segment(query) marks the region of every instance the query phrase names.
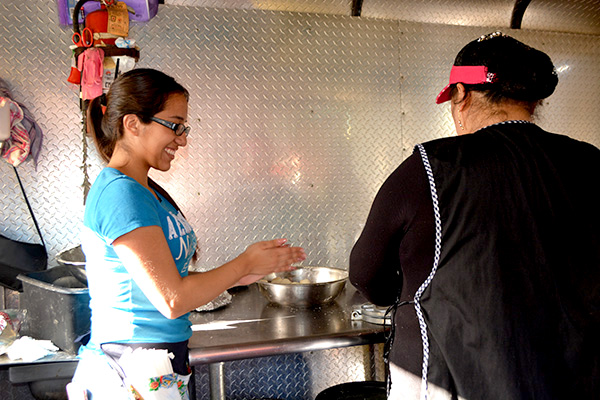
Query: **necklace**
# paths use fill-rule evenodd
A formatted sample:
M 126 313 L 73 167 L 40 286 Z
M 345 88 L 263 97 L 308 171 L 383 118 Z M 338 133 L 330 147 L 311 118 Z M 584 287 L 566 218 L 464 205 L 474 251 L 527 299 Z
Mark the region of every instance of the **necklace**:
M 513 124 L 533 124 L 533 122 L 532 121 L 522 120 L 507 120 L 509 121 L 505 121 L 501 122 L 491 125 L 492 126 L 496 125 Z
M 479 129 L 478 131 L 482 129 L 484 129 L 495 126 L 510 124 L 535 124 L 531 121 L 523 120 L 507 120 L 509 121 L 504 121 L 489 125 L 485 127 Z

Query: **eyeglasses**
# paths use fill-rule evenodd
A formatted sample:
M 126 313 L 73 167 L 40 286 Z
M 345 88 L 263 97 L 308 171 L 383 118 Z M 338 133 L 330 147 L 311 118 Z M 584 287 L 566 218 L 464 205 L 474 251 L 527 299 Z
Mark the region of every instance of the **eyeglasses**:
M 191 128 L 191 127 L 183 125 L 184 124 L 175 123 L 154 117 L 151 117 L 151 120 L 172 130 L 175 134 L 177 136 L 185 135 L 185 137 L 187 137 Z

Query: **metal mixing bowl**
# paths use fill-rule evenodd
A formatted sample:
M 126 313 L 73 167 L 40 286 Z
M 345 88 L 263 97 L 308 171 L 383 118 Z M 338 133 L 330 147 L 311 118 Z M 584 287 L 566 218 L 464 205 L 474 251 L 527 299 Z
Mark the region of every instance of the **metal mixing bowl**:
M 345 286 L 348 276 L 348 272 L 344 270 L 334 268 L 314 266 L 298 267 L 296 270 L 270 274 L 257 282 L 260 291 L 271 303 L 275 303 L 280 305 L 296 307 L 310 307 L 330 303 L 339 295 Z M 308 279 L 312 283 L 275 283 L 269 282 L 278 277 L 286 278 L 294 282 L 298 282 L 304 279 Z

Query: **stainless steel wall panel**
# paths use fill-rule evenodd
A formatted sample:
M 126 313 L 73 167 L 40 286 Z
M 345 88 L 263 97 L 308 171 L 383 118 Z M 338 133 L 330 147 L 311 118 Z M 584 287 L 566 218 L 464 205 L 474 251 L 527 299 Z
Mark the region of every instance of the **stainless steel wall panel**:
M 200 268 L 213 268 L 241 252 L 250 242 L 284 235 L 308 251 L 307 263 L 347 268 L 349 252 L 362 227 L 375 193 L 384 180 L 419 142 L 454 134 L 447 104 L 436 107 L 433 99 L 446 83 L 454 56 L 465 43 L 499 26 L 461 26 L 337 15 L 202 7 L 170 4 L 160 5 L 159 14 L 148 23 L 132 23 L 130 35 L 142 50 L 138 67 L 155 67 L 175 76 L 191 91 L 189 122 L 192 127 L 188 146 L 180 151 L 169 173 L 152 173 L 176 198 L 196 231 L 201 248 Z M 86 185 L 94 180 L 102 165 L 89 140 L 83 140 L 77 88 L 66 82 L 71 61 L 70 30 L 59 25 L 54 2 L 39 0 L 0 2 L 0 76 L 10 84 L 14 98 L 26 104 L 44 131 L 44 144 L 37 168 L 30 160 L 18 168 L 49 248 L 52 266 L 56 253 L 77 242 L 81 229 Z M 548 52 L 557 66 L 561 83 L 537 116 L 541 126 L 600 146 L 598 99 L 600 91 L 600 36 L 502 29 L 529 44 Z M 310 388 L 294 398 L 308 398 L 327 386 L 362 376 L 365 365 L 358 363 L 359 372 L 345 366 L 365 357 L 359 348 L 336 351 L 334 355 L 305 354 Z M 36 235 L 9 165 L 0 160 L 0 233 L 36 242 Z M 297 362 L 295 358 L 265 359 L 255 374 L 277 370 L 279 362 Z M 334 378 L 316 370 L 337 356 L 343 360 Z M 233 386 L 231 390 L 240 398 L 246 387 Z
M 0 76 L 9 84 L 13 97 L 27 106 L 44 132 L 44 143 L 37 167 L 30 160 L 19 166 L 19 172 L 35 214 L 38 219 L 51 256 L 57 253 L 64 244 L 77 239 L 83 202 L 80 187 L 82 182 L 81 165 L 81 118 L 78 112 L 78 92 L 66 82 L 70 63 L 70 52 L 68 48 L 70 33 L 58 24 L 57 14 L 52 3 L 40 1 L 7 1 L 0 3 Z M 21 240 L 38 241 L 34 226 L 29 217 L 13 173 L 7 164 L 2 160 L 2 201 L 1 206 L 4 222 L 1 228 L 8 236 Z
M 432 23 L 465 26 L 500 27 L 509 29 L 516 0 L 449 0 L 363 0 L 361 6 L 361 17 L 397 20 L 408 22 Z M 596 0 L 538 0 L 528 4 L 522 15 L 522 25 L 518 28 L 548 31 L 577 33 L 599 35 L 600 31 L 600 3 Z M 352 15 L 352 0 L 263 0 L 259 1 L 245 0 L 164 0 L 167 5 L 184 5 L 198 7 L 239 9 L 251 9 L 326 14 L 334 14 L 346 16 Z
M 542 127 L 550 131 L 562 133 L 580 140 L 588 141 L 598 146 L 600 142 L 600 137 L 595 127 L 600 123 L 596 102 L 588 99 L 598 99 L 600 82 L 596 78 L 600 73 L 600 68 L 597 64 L 600 57 L 600 37 L 549 32 L 503 29 L 496 27 L 456 27 L 448 25 L 435 25 L 411 23 L 400 23 L 399 30 L 400 69 L 402 76 L 402 87 L 401 92 L 403 121 L 402 136 L 406 149 L 418 142 L 454 134 L 448 103 L 437 106 L 434 102 L 436 94 L 448 83 L 449 72 L 455 56 L 466 43 L 482 34 L 492 32 L 498 29 L 532 46 L 547 52 L 553 60 L 559 76 L 559 83 L 555 92 L 538 110 L 535 121 Z M 428 116 L 422 117 L 425 109 Z
M 535 47 L 547 49 L 552 58 L 558 72 L 560 81 L 554 94 L 545 101 L 539 116 L 540 124 L 552 131 L 563 133 L 578 139 L 590 142 L 600 147 L 600 139 L 598 129 L 600 122 L 600 116 L 598 102 L 600 95 L 600 82 L 598 78 L 600 70 L 598 63 L 600 59 L 600 36 L 586 36 L 570 34 L 544 36 L 529 32 L 520 37 Z
M 313 400 L 319 392 L 327 388 L 338 384 L 352 381 L 375 380 L 384 380 L 385 374 L 382 358 L 383 345 L 375 345 L 374 349 L 369 346 L 360 346 L 303 353 L 228 362 L 224 364 L 225 380 L 227 388 L 227 400 L 265 399 Z M 209 400 L 208 367 L 204 365 L 196 367 L 196 381 L 198 400 Z M 370 371 L 373 366 L 377 371 Z
M 335 17 L 318 17 L 296 14 L 248 11 L 199 10 L 172 6 L 148 24 L 149 28 L 136 37 L 148 48 L 163 48 L 141 59 L 139 65 L 160 66 L 180 79 L 191 90 L 190 113 L 193 129 L 187 149 L 171 171 L 157 178 L 167 186 L 176 181 L 194 182 L 194 189 L 181 194 L 189 219 L 199 218 L 199 240 L 202 251 L 202 267 L 221 264 L 254 240 L 285 236 L 293 243 L 312 243 L 308 262 L 346 268 L 348 248 L 355 238 L 346 231 L 348 224 L 355 223 L 354 213 L 362 196 L 372 196 L 376 185 L 370 177 L 374 172 L 380 180 L 403 158 L 399 148 L 386 145 L 399 137 L 399 86 L 396 23 Z M 377 143 L 377 155 L 364 157 L 363 148 L 373 145 Z M 168 24 L 180 27 L 178 32 L 164 30 Z
M 484 1 L 462 0 L 445 1 L 435 0 L 398 1 L 390 0 L 367 0 L 363 2 L 362 16 L 369 17 L 399 20 L 403 21 L 468 26 L 510 26 L 510 20 L 515 0 L 494 0 Z
M 537 1 L 532 1 L 527 8 L 523 16 L 522 29 L 547 30 L 559 32 L 565 32 L 598 35 L 600 34 L 600 1 L 594 0 L 590 1 L 586 0 L 541 0 Z
M 351 15 L 352 0 L 165 0 L 165 4 L 170 5 L 181 5 L 212 8 L 243 9 L 250 9 L 274 11 L 296 12 L 326 14 Z
M 171 172 L 155 177 L 175 193 L 199 233 L 204 266 L 215 266 L 242 250 L 249 241 L 282 235 L 309 248 L 309 262 L 346 267 L 348 250 L 359 232 L 374 193 L 391 170 L 410 153 L 416 142 L 452 134 L 452 126 L 446 105 L 435 106 L 432 99 L 445 84 L 454 55 L 466 41 L 496 28 L 464 27 L 288 13 L 162 6 L 159 15 L 146 24 L 132 24 L 131 33 L 141 48 L 140 66 L 157 67 L 175 76 L 191 90 L 190 121 L 193 128 L 188 147 L 182 151 Z M 94 178 L 101 166 L 89 140 L 84 153 L 77 90 L 66 82 L 70 61 L 69 30 L 58 25 L 55 11 L 45 2 L 30 2 L 27 8 L 16 2 L 2 4 L 1 74 L 11 84 L 14 97 L 28 105 L 45 132 L 44 147 L 37 170 L 30 161 L 19 167 L 25 186 L 36 194 L 31 201 L 53 255 L 77 240 L 83 208 L 83 186 Z M 509 33 L 547 51 L 554 59 L 562 79 L 556 93 L 546 103 L 538 119 L 544 127 L 597 143 L 598 113 L 593 110 L 598 93 L 598 37 L 519 30 Z M 14 232 L 13 220 L 24 214 L 5 164 L 3 186 L 4 232 Z M 20 239 L 34 238 L 30 227 L 18 235 Z
M 517 1 L 513 0 L 460 0 L 456 1 L 430 0 L 405 1 L 389 0 L 364 0 L 362 8 L 362 16 L 387 19 L 392 19 L 411 22 L 433 23 L 464 26 L 495 27 L 510 28 L 513 9 Z M 521 29 L 564 32 L 600 35 L 600 2 L 593 0 L 537 0 L 529 3 L 522 15 Z

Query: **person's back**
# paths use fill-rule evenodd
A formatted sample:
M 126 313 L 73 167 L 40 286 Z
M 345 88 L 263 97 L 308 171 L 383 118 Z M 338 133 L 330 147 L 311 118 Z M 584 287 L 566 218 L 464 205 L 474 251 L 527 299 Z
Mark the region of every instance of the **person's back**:
M 467 399 L 542 398 L 591 398 L 592 392 L 598 393 L 598 383 L 592 380 L 600 374 L 600 354 L 596 340 L 600 336 L 599 325 L 600 239 L 598 233 L 600 214 L 592 188 L 599 184 L 600 150 L 588 144 L 545 132 L 530 123 L 496 124 L 469 135 L 430 142 L 424 145 L 433 173 L 441 212 L 442 246 L 437 272 L 421 299 L 429 330 L 431 358 L 438 360 L 430 366 L 429 381 L 438 386 L 455 389 L 455 393 Z
M 389 399 L 413 399 L 426 394 L 431 398 L 492 399 L 549 399 L 600 398 L 600 265 L 600 213 L 596 191 L 600 183 L 600 150 L 591 145 L 545 131 L 533 124 L 535 109 L 554 91 L 559 77 L 549 56 L 497 31 L 472 41 L 459 52 L 450 71 L 450 82 L 439 94 L 435 103 L 448 102 L 458 137 L 439 139 L 416 146 L 415 153 L 386 180 L 376 197 L 362 233 L 350 256 L 350 280 L 368 299 L 379 305 L 391 305 L 395 312 L 389 361 L 391 388 Z M 413 303 L 415 311 L 411 314 L 405 305 Z M 420 361 L 422 368 L 418 372 L 414 366 Z

